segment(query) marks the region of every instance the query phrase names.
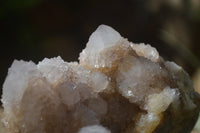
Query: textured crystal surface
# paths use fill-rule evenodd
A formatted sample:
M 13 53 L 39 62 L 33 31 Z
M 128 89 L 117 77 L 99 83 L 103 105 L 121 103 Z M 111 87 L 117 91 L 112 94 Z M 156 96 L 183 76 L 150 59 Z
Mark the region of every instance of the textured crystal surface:
M 104 25 L 100 25 L 94 33 L 90 37 L 86 47 L 80 54 L 79 62 L 66 62 L 60 57 L 45 59 L 37 64 L 31 62 L 19 61 L 15 60 L 9 69 L 7 77 L 3 85 L 3 92 L 2 99 L 4 110 L 4 118 L 2 120 L 10 133 L 189 133 L 193 127 L 200 109 L 200 95 L 194 91 L 192 83 L 187 73 L 179 66 L 172 62 L 164 61 L 159 55 L 158 51 L 149 45 L 143 44 L 135 44 L 122 37 L 119 33 L 109 26 Z

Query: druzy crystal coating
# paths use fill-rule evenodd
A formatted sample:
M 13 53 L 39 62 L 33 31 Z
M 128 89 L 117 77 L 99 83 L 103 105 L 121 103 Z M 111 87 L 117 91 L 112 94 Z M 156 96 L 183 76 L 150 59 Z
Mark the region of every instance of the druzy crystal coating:
M 2 120 L 10 133 L 189 133 L 192 129 L 194 125 L 200 109 L 200 95 L 194 91 L 192 83 L 187 73 L 179 66 L 173 62 L 165 61 L 160 57 L 158 51 L 148 44 L 135 44 L 122 37 L 119 33 L 109 26 L 104 25 L 100 25 L 97 29 L 90 37 L 85 49 L 80 53 L 79 62 L 65 62 L 60 56 L 51 59 L 46 58 L 37 64 L 20 60 L 20 61 L 15 60 L 9 70 L 5 81 L 3 85 L 3 90 L 2 101 L 4 109 L 4 118 Z

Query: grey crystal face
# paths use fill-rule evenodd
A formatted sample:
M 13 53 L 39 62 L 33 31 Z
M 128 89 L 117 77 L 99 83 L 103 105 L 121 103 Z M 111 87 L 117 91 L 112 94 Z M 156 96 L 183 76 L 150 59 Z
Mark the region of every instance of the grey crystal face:
M 122 37 L 119 33 L 109 26 L 104 25 L 100 25 L 94 33 L 90 37 L 85 49 L 80 53 L 79 62 L 64 62 L 61 57 L 45 59 L 37 64 L 32 62 L 20 61 L 14 61 L 10 68 L 6 79 L 3 86 L 3 92 L 2 99 L 4 110 L 4 116 L 3 121 L 10 133 L 91 133 L 179 133 L 189 133 L 193 127 L 199 112 L 200 96 L 193 90 L 192 82 L 186 72 L 179 66 L 172 62 L 166 62 L 160 58 L 158 51 L 148 44 L 135 44 Z

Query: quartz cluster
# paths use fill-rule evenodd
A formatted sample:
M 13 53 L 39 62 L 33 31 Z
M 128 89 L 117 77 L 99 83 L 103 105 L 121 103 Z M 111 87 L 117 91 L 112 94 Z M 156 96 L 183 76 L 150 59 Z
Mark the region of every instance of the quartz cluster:
M 156 49 L 147 44 L 135 44 L 122 37 L 119 33 L 109 26 L 104 25 L 100 25 L 94 33 L 90 37 L 86 47 L 80 54 L 79 62 L 65 62 L 59 57 L 49 59 L 47 58 L 37 64 L 30 61 L 28 62 L 15 60 L 9 70 L 5 81 L 3 85 L 3 90 L 2 101 L 4 109 L 4 115 L 3 122 L 10 133 L 188 133 L 192 130 L 198 115 L 200 108 L 200 95 L 194 91 L 192 83 L 187 73 L 179 66 L 173 62 L 165 61 L 160 57 Z

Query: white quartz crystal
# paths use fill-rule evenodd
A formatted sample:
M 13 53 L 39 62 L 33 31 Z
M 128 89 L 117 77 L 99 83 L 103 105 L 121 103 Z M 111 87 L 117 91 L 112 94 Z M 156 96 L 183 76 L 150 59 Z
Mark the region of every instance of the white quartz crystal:
M 138 127 L 137 125 L 136 131 L 145 133 L 148 132 L 153 132 L 154 129 L 158 126 L 161 121 L 163 116 L 162 112 L 163 112 L 168 108 L 170 104 L 174 104 L 173 101 L 175 101 L 178 96 L 179 98 L 179 94 L 177 89 L 173 89 L 168 87 L 166 87 L 162 92 L 149 95 L 148 98 L 147 102 L 145 105 L 145 109 L 146 109 L 148 113 L 144 115 L 142 115 L 140 119 L 137 123 Z M 175 106 L 177 106 L 176 104 Z
M 93 125 L 91 126 L 84 127 L 77 133 L 111 133 L 109 130 L 101 126 L 97 125 Z
M 105 49 L 116 45 L 116 43 L 122 39 L 121 35 L 116 31 L 110 27 L 105 25 L 101 25 L 95 30 L 97 31 L 93 32 L 89 39 L 88 43 L 87 44 L 88 49 L 90 49 L 92 53 L 97 53 Z
M 194 91 L 191 80 L 186 72 L 179 66 L 172 62 L 166 62 L 160 58 L 159 54 L 156 49 L 149 45 L 143 44 L 135 44 L 122 37 L 119 33 L 109 26 L 104 25 L 100 25 L 94 33 L 90 37 L 86 47 L 80 54 L 79 62 L 65 62 L 60 56 L 51 59 L 46 58 L 37 64 L 32 62 L 18 61 L 15 60 L 9 69 L 6 79 L 3 85 L 3 90 L 2 101 L 4 109 L 4 118 L 2 120 L 10 133 L 112 133 L 183 133 L 189 133 L 194 125 L 195 119 L 198 115 L 200 102 L 200 96 Z
M 132 42 L 131 46 L 139 56 L 142 56 L 146 58 L 151 60 L 153 62 L 158 62 L 159 60 L 159 54 L 156 49 L 147 44 L 146 46 L 144 43 L 138 44 L 133 44 Z
M 150 61 L 145 58 L 132 56 L 126 56 L 118 66 L 117 77 L 116 79 L 119 91 L 121 94 L 130 100 L 130 102 L 143 102 L 147 96 L 151 94 L 160 92 L 161 90 L 167 86 L 167 82 L 162 79 L 168 79 L 168 75 L 167 71 L 158 64 Z
M 42 61 L 38 63 L 37 67 L 40 72 L 42 73 L 43 77 L 46 77 L 49 82 L 53 84 L 55 84 L 59 79 L 64 78 L 64 75 L 65 77 L 67 71 L 69 68 L 68 69 L 68 64 L 62 60 L 60 56 L 50 59 L 46 58 Z
M 22 98 L 25 90 L 28 86 L 28 82 L 31 78 L 35 77 L 39 77 L 41 76 L 39 72 L 37 71 L 37 67 L 34 63 L 30 61 L 30 62 L 19 61 L 15 60 L 12 65 L 8 72 L 8 76 L 7 76 L 3 86 L 3 93 L 4 93 L 2 101 L 5 104 L 14 104 L 16 103 L 18 105 Z
M 170 104 L 174 101 L 175 98 L 179 96 L 178 90 L 176 89 L 174 89 L 167 87 L 160 93 L 158 94 L 153 94 L 148 96 L 148 103 L 145 105 L 147 110 L 150 112 L 152 112 L 156 114 L 158 114 L 166 110 Z
M 81 65 L 86 66 L 92 69 L 93 68 L 111 68 L 116 66 L 116 64 L 123 55 L 128 52 L 128 48 L 130 48 L 129 42 L 125 39 L 116 31 L 112 28 L 108 26 L 104 25 L 100 25 L 97 29 L 90 37 L 86 47 L 80 54 L 79 60 Z

